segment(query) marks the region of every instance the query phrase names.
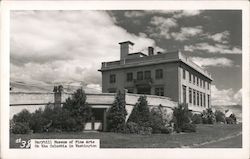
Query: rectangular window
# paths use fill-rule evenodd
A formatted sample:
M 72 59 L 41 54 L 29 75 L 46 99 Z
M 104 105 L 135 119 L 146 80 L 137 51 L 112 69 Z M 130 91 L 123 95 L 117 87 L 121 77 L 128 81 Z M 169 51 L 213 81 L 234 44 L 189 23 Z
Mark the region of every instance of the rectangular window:
M 202 79 L 200 79 L 200 86 L 202 89 Z
M 198 107 L 200 103 L 199 102 L 199 92 L 197 90 L 197 105 Z
M 205 81 L 203 81 L 203 87 L 205 90 Z
M 137 80 L 143 80 L 143 73 L 144 72 L 141 71 L 137 72 Z
M 200 92 L 200 105 L 203 106 L 203 94 L 204 93 Z
M 206 95 L 208 96 L 208 100 L 207 98 L 208 102 L 208 109 L 210 106 L 210 95 Z
M 144 78 L 147 79 L 151 79 L 151 71 L 145 71 L 144 74 L 145 75 Z
M 183 79 L 187 78 L 186 77 L 186 72 L 184 68 L 183 69 Z
M 189 103 L 192 103 L 192 90 L 193 89 L 189 88 Z
M 127 73 L 127 82 L 129 82 L 133 81 L 133 73 L 131 72 L 129 73 Z
M 163 77 L 163 70 L 161 69 L 157 69 L 155 73 L 155 78 L 158 79 L 162 79 Z
M 193 74 L 193 84 L 195 84 L 195 78 L 196 78 Z
M 183 103 L 186 103 L 186 87 L 187 86 L 183 85 Z
M 197 81 L 197 86 L 199 86 L 199 78 L 197 76 L 196 83 Z
M 164 88 L 162 87 L 157 87 L 159 88 L 155 88 L 155 95 L 160 96 L 164 96 Z
M 193 90 L 193 105 L 196 105 L 196 92 L 197 91 Z
M 210 85 L 207 81 L 207 89 L 209 90 Z
M 110 83 L 115 83 L 116 81 L 116 75 L 115 74 L 111 74 L 110 77 Z
M 191 84 L 192 80 L 192 75 L 189 71 L 189 81 Z
M 204 102 L 204 107 L 206 107 L 206 94 L 204 92 L 204 100 L 203 98 Z

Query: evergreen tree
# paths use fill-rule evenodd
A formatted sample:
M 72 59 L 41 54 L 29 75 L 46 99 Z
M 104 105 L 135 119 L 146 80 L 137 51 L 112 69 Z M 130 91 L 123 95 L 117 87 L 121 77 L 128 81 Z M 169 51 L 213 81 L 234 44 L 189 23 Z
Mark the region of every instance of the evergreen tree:
M 125 102 L 124 95 L 119 91 L 116 96 L 114 103 L 113 103 L 111 108 L 109 110 L 107 114 L 107 127 L 108 131 L 115 132 L 123 132 L 125 128 L 126 118 L 127 112 L 125 108 Z
M 138 124 L 140 126 L 146 127 L 150 127 L 150 111 L 148 106 L 148 102 L 146 98 L 146 96 L 140 96 L 137 103 L 136 104 L 129 118 L 129 122 L 133 122 Z

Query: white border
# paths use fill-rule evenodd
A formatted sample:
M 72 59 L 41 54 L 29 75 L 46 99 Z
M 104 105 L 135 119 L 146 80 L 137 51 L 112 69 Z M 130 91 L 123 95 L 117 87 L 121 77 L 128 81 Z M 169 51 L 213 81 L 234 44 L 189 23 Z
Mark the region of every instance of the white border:
M 0 58 L 1 62 L 1 137 L 1 157 L 6 158 L 63 158 L 100 158 L 104 159 L 119 158 L 139 158 L 148 159 L 155 158 L 153 159 L 172 158 L 172 159 L 179 158 L 191 158 L 195 159 L 206 158 L 218 158 L 222 159 L 239 158 L 249 158 L 249 76 L 249 2 L 247 1 L 174 1 L 96 1 L 20 1 L 3 1 L 1 7 L 1 17 L 2 21 L 1 26 L 1 54 Z M 54 149 L 39 151 L 41 150 L 31 150 L 9 149 L 9 70 L 9 14 L 10 10 L 136 10 L 169 9 L 175 10 L 180 9 L 217 9 L 221 10 L 226 9 L 239 9 L 243 11 L 242 14 L 243 27 L 242 34 L 243 67 L 242 71 L 243 101 L 242 106 L 244 104 L 242 118 L 243 116 L 243 148 L 239 149 L 234 149 L 230 148 L 224 149 L 223 148 L 211 149 L 206 148 L 202 149 L 198 148 L 194 149 L 163 149 L 165 148 L 157 149 L 111 149 L 89 150 L 64 150 Z

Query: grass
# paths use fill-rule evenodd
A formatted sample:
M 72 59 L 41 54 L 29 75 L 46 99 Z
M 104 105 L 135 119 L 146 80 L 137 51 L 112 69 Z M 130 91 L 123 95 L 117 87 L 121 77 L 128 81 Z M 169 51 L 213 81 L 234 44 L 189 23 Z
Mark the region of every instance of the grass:
M 10 148 L 17 148 L 21 145 L 15 143 L 16 139 L 21 138 L 22 140 L 35 139 L 100 139 L 101 143 L 100 144 L 101 148 L 176 148 L 180 147 L 191 146 L 195 144 L 198 144 L 211 141 L 212 140 L 216 140 L 221 138 L 238 134 L 242 131 L 242 125 L 240 124 L 230 125 L 224 124 L 204 125 L 200 124 L 202 125 L 197 125 L 197 132 L 193 133 L 187 133 L 165 134 L 139 135 L 133 134 L 127 134 L 104 132 L 69 132 L 57 133 L 27 134 L 21 135 L 23 134 L 10 134 Z M 242 138 L 239 137 L 233 140 L 239 144 L 237 147 L 241 147 L 241 142 Z M 229 143 L 225 142 L 220 142 L 217 147 L 228 147 L 227 144 Z M 216 147 L 216 142 L 210 146 L 212 147 Z M 236 147 L 232 145 L 232 147 Z

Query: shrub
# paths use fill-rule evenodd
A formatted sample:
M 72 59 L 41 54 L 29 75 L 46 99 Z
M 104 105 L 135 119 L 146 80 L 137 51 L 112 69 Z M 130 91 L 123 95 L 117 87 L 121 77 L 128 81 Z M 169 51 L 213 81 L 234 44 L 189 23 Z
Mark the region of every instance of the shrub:
M 149 127 L 150 125 L 150 111 L 148 106 L 148 102 L 147 101 L 146 96 L 140 96 L 137 103 L 136 104 L 128 120 L 128 122 L 134 122 L 141 126 L 145 127 Z
M 201 114 L 194 114 L 192 115 L 192 119 L 191 119 L 193 124 L 201 124 L 202 123 L 202 119 Z
M 184 123 L 182 126 L 181 130 L 183 131 L 181 132 L 196 132 L 196 125 L 194 124 L 188 123 Z
M 226 117 L 226 123 L 229 124 L 236 124 L 237 122 L 236 116 L 233 114 L 232 114 L 228 117 Z
M 152 128 L 150 127 L 140 126 L 139 124 L 132 122 L 128 122 L 126 125 L 125 131 L 123 132 L 127 133 L 138 134 L 144 135 L 148 135 L 152 134 Z
M 42 109 L 41 108 L 37 110 L 33 113 L 32 114 L 30 122 L 29 120 L 30 129 L 34 130 L 33 131 L 33 133 L 38 133 L 46 131 L 44 129 L 44 124 L 45 126 L 48 122 L 49 124 L 49 119 L 48 119 L 43 116 L 43 112 L 44 113 Z
M 73 97 L 66 99 L 66 101 L 64 105 L 63 104 L 63 109 L 69 111 L 65 114 L 69 113 L 69 116 L 73 118 L 74 118 L 76 125 L 75 123 L 76 128 L 75 126 L 76 131 L 82 131 L 84 127 L 83 126 L 87 121 L 88 119 L 89 121 L 92 115 L 91 108 L 86 102 L 86 95 L 84 91 L 85 90 L 79 89 L 71 96 Z M 65 116 L 61 116 L 61 118 L 65 118 Z
M 12 119 L 14 123 L 18 123 L 16 122 L 23 123 L 29 123 L 29 122 L 31 118 L 31 114 L 27 109 L 23 109 L 22 111 L 12 117 L 14 118 Z
M 204 110 L 202 114 L 202 120 L 203 124 L 214 124 L 216 121 L 215 115 L 212 110 L 213 109 L 209 108 L 205 110 Z
M 216 122 L 220 122 L 225 123 L 226 122 L 225 118 L 225 114 L 222 112 L 218 110 L 216 110 L 215 113 Z
M 174 123 L 174 128 L 176 132 L 182 132 L 186 131 L 187 124 L 191 123 L 191 117 L 192 115 L 187 106 L 188 105 L 180 104 L 176 109 L 175 107 L 173 113 L 174 117 L 173 120 L 175 124 Z
M 173 128 L 171 127 L 162 127 L 161 129 L 161 133 L 164 134 L 168 134 L 173 132 Z
M 13 125 L 12 129 L 12 133 L 17 134 L 28 134 L 30 131 L 29 124 L 27 123 L 21 122 L 17 122 Z
M 160 106 L 156 107 L 155 107 L 151 109 L 150 116 L 150 125 L 152 129 L 153 133 L 161 133 L 161 129 L 165 126 L 165 122 L 164 121 L 162 112 Z
M 125 128 L 125 123 L 127 112 L 125 106 L 125 102 L 124 95 L 119 91 L 116 96 L 114 103 L 113 103 L 111 108 L 109 110 L 107 114 L 107 127 L 108 131 L 117 132 L 123 132 Z

